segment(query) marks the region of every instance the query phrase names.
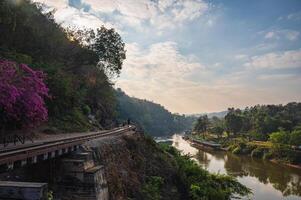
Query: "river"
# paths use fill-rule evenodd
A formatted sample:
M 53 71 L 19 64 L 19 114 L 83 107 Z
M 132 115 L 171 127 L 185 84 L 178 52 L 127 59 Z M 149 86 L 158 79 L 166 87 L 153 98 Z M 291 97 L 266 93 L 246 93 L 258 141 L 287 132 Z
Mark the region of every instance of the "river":
M 250 199 L 261 200 L 301 200 L 301 170 L 286 166 L 259 159 L 253 159 L 247 156 L 238 156 L 230 153 L 219 151 L 207 151 L 199 150 L 193 147 L 186 141 L 182 139 L 181 135 L 175 134 L 169 139 L 172 143 L 172 145 L 185 154 L 190 154 L 200 165 L 202 167 L 213 173 L 227 174 L 236 177 L 239 182 L 252 189 L 253 195 Z

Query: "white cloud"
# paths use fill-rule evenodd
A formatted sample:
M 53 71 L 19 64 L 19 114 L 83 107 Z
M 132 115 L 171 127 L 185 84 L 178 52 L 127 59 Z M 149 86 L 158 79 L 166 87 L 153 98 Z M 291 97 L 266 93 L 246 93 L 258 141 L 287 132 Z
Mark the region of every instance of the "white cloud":
M 65 26 L 75 26 L 79 27 L 92 28 L 99 27 L 103 25 L 104 25 L 109 28 L 115 27 L 112 24 L 106 23 L 102 21 L 98 18 L 92 15 L 87 14 L 87 13 L 77 9 L 70 7 L 66 7 L 66 8 L 58 10 L 55 14 L 56 21 L 59 23 L 61 23 Z
M 224 67 L 223 66 L 223 64 L 219 62 L 217 62 L 213 64 L 213 67 L 218 68 Z
M 282 16 L 278 17 L 278 19 L 279 21 L 284 20 L 292 20 L 296 21 L 301 20 L 301 12 L 293 12 L 295 13 L 291 13 L 285 16 Z
M 173 77 L 182 78 L 190 73 L 194 72 L 196 70 L 204 70 L 205 68 L 193 55 L 183 56 L 179 51 L 176 43 L 168 41 L 169 42 L 158 43 L 151 45 L 148 49 L 144 50 L 140 48 L 138 44 L 134 43 L 126 45 L 127 53 L 127 60 L 125 61 L 123 74 L 127 76 L 131 75 L 133 79 L 143 79 L 146 77 L 150 78 L 155 77 L 160 77 L 163 79 L 168 79 L 172 76 Z M 136 73 L 134 77 L 132 73 Z
M 57 9 L 57 10 L 62 9 L 68 7 L 68 0 L 50 0 L 52 1 L 46 0 L 31 0 L 32 2 L 36 2 L 41 3 L 50 7 Z
M 301 12 L 294 12 L 296 13 L 292 13 L 287 16 L 287 19 L 290 20 L 301 20 Z
M 265 34 L 265 38 L 269 39 L 274 38 L 276 34 L 274 33 L 276 32 L 271 31 Z
M 238 54 L 233 57 L 237 60 L 243 60 L 248 58 L 248 56 L 244 54 Z
M 286 81 L 290 81 L 294 80 L 293 81 L 297 79 L 298 80 L 300 80 L 301 77 L 296 76 L 298 75 L 292 74 L 263 74 L 265 75 L 261 75 L 257 76 L 258 81 L 259 80 L 268 81 L 280 81 L 284 80 Z
M 107 27 L 108 28 L 114 28 L 118 30 L 118 26 L 109 22 L 106 22 L 92 14 L 87 12 L 84 12 L 84 10 L 75 8 L 70 6 L 69 7 L 68 0 L 50 0 L 52 1 L 44 0 L 31 0 L 34 2 L 41 3 L 46 6 L 46 11 L 53 9 L 55 10 L 54 17 L 57 23 L 61 24 L 66 27 L 70 26 L 73 27 L 95 28 L 99 27 L 103 25 Z
M 81 0 L 81 4 L 91 7 L 85 14 L 88 19 L 88 14 L 92 18 L 98 17 L 100 22 L 105 22 L 108 24 L 121 24 L 124 26 L 130 26 L 142 31 L 141 24 L 150 24 L 155 28 L 161 30 L 169 28 L 173 28 L 177 25 L 180 25 L 188 21 L 191 21 L 205 14 L 209 10 L 209 5 L 202 0 L 161 0 L 157 1 L 147 0 Z M 49 6 L 56 9 L 58 13 L 61 13 L 72 8 L 69 4 L 67 0 L 53 0 L 49 1 L 45 0 L 33 0 L 35 1 L 44 3 Z M 78 20 L 74 20 L 68 16 L 64 15 L 60 15 L 60 20 L 66 22 L 67 24 L 71 21 L 75 22 Z M 103 15 L 111 15 L 107 18 L 103 17 Z M 86 21 L 82 21 L 78 24 L 81 25 Z M 85 27 L 91 26 L 88 22 Z
M 159 0 L 158 2 L 158 6 L 161 12 L 163 12 L 168 8 L 174 3 L 174 0 Z
M 286 35 L 287 39 L 293 41 L 297 40 L 300 34 L 300 32 L 296 31 L 290 31 L 286 33 Z
M 192 20 L 199 17 L 200 16 L 205 12 L 208 10 L 208 4 L 201 1 L 177 1 L 179 2 L 175 3 L 175 8 L 172 9 L 172 12 L 174 16 L 175 21 L 180 22 L 182 22 L 188 20 Z
M 184 108 L 183 102 L 176 100 L 179 98 L 188 90 L 197 86 L 198 84 L 186 78 L 191 74 L 206 75 L 208 71 L 205 66 L 200 63 L 193 55 L 182 55 L 179 50 L 176 43 L 168 41 L 170 42 L 157 43 L 152 45 L 145 50 L 141 49 L 138 44 L 135 43 L 126 45 L 127 51 L 127 60 L 125 61 L 121 76 L 117 82 L 117 86 L 122 88 L 129 94 L 137 97 L 149 99 L 160 103 L 175 111 L 183 112 Z M 182 106 L 183 110 L 176 108 Z
M 297 40 L 299 38 L 300 32 L 293 30 L 284 29 L 282 30 L 275 30 L 267 32 L 264 37 L 267 39 L 280 39 L 284 38 L 288 40 L 293 41 Z
M 298 50 L 294 50 L 281 52 L 275 53 L 270 53 L 259 56 L 255 56 L 251 58 L 250 62 L 245 63 L 245 66 L 259 69 L 260 68 L 280 69 L 287 68 L 300 68 L 301 66 L 301 51 L 300 49 Z

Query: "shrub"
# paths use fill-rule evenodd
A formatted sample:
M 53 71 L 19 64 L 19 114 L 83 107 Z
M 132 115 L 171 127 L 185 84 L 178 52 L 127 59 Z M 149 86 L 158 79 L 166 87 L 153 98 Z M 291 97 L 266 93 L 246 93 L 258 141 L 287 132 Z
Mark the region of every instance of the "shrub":
M 299 128 L 298 130 L 294 130 L 290 135 L 290 144 L 293 145 L 301 145 L 301 131 Z
M 229 146 L 228 149 L 228 150 L 232 152 L 234 149 L 238 147 L 237 145 L 233 144 Z
M 289 148 L 287 148 L 283 151 L 283 155 L 284 159 L 290 163 L 295 164 L 301 163 L 301 158 L 299 154 L 295 151 Z
M 253 140 L 266 141 L 267 140 L 267 136 L 264 134 L 260 133 L 256 131 L 252 131 L 250 132 L 250 136 Z
M 31 68 L 24 64 L 18 64 L 14 62 L 5 60 L 0 60 L 0 128 L 7 129 L 11 129 L 29 127 L 34 127 L 38 125 L 42 122 L 47 120 L 48 116 L 48 112 L 45 106 L 44 98 L 48 98 L 48 88 L 44 82 L 45 76 L 42 71 L 35 71 L 31 69 Z
M 250 154 L 256 147 L 256 146 L 251 144 L 247 144 L 243 150 L 242 151 L 243 154 Z
M 278 144 L 274 144 L 272 150 L 274 156 L 277 157 L 277 158 L 290 163 L 296 164 L 301 162 L 301 157 L 298 152 L 291 149 L 289 145 Z
M 272 143 L 277 144 L 275 143 L 282 144 L 288 144 L 289 142 L 289 134 L 285 131 L 281 130 L 277 132 L 272 132 L 274 133 L 270 134 L 269 139 Z
M 148 177 L 146 182 L 143 186 L 142 189 L 142 193 L 144 198 L 142 199 L 149 200 L 159 200 L 162 198 L 160 192 L 161 194 L 161 188 L 164 182 L 164 180 L 162 177 L 156 176 L 150 176 L 152 177 Z
M 190 197 L 190 199 L 195 200 L 207 200 L 214 199 L 225 200 L 229 200 L 236 195 L 243 196 L 247 195 L 251 192 L 248 188 L 241 184 L 234 178 L 230 176 L 224 175 L 215 174 L 211 174 L 207 171 L 201 168 L 195 161 L 191 160 L 189 156 L 183 156 L 174 148 L 170 146 L 168 149 L 166 145 L 164 145 L 164 150 L 173 155 L 176 161 L 178 167 L 178 171 L 181 176 L 182 181 L 187 187 Z
M 274 156 L 272 152 L 270 151 L 265 153 L 264 154 L 263 159 L 268 160 L 272 159 Z
M 265 150 L 262 148 L 258 148 L 254 149 L 251 153 L 251 157 L 262 158 L 264 154 Z
M 89 115 L 91 113 L 91 109 L 88 105 L 84 105 L 82 108 L 83 112 L 85 115 Z
M 242 151 L 241 147 L 239 146 L 238 146 L 231 152 L 234 154 L 240 154 Z

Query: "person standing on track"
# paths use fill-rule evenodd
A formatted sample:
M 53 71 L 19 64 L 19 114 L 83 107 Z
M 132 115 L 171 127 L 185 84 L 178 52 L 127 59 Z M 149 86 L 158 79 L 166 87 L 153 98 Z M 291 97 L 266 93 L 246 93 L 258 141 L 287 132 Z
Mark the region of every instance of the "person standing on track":
M 130 118 L 128 118 L 127 121 L 127 125 L 130 125 L 131 121 L 130 123 Z

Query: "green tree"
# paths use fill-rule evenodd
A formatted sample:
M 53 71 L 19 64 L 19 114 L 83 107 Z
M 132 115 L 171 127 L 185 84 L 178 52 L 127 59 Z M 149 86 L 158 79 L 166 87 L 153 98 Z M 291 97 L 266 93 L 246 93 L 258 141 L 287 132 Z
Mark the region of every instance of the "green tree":
M 125 45 L 120 36 L 114 29 L 108 29 L 103 26 L 99 28 L 98 28 L 96 32 L 95 37 L 92 41 L 93 41 L 90 47 L 98 56 L 99 60 L 98 65 L 109 77 L 118 76 L 119 76 L 120 72 L 121 71 L 123 62 L 126 58 L 126 54 Z
M 196 131 L 202 133 L 206 132 L 208 130 L 209 124 L 209 120 L 207 115 L 203 115 L 198 118 L 196 123 L 194 127 L 194 131 Z
M 217 135 L 218 137 L 222 136 L 222 135 L 225 130 L 224 124 L 224 120 L 219 118 L 215 116 L 213 117 L 212 117 L 210 121 L 211 123 L 210 132 Z
M 120 35 L 113 29 L 108 29 L 102 26 L 95 31 L 91 29 L 76 29 L 68 28 L 66 31 L 68 38 L 78 43 L 82 46 L 95 52 L 98 57 L 98 62 L 97 66 L 106 73 L 105 74 L 111 78 L 119 75 L 121 71 L 123 62 L 126 58 L 126 54 L 125 45 Z
M 290 143 L 291 145 L 295 145 L 300 146 L 301 144 L 301 129 L 296 129 L 298 130 L 294 130 L 290 135 Z
M 288 144 L 290 140 L 288 132 L 287 132 L 283 130 L 279 130 L 281 131 L 271 133 L 269 137 L 269 139 L 272 143 L 277 144 Z
M 228 132 L 233 133 L 235 135 L 240 132 L 243 126 L 243 118 L 239 109 L 238 109 L 231 108 L 227 110 L 229 111 L 225 117 L 225 124 Z

